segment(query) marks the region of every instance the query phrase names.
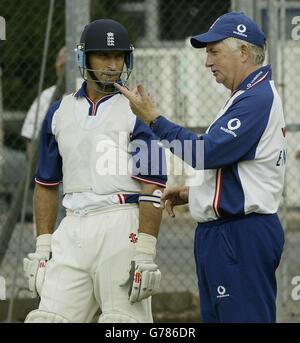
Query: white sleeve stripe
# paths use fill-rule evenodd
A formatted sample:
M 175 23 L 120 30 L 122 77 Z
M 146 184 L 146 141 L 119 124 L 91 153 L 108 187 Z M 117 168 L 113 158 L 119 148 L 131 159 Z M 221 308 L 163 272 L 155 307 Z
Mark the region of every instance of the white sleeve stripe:
M 150 196 L 140 196 L 139 198 L 139 202 L 151 202 L 160 204 L 160 197 Z

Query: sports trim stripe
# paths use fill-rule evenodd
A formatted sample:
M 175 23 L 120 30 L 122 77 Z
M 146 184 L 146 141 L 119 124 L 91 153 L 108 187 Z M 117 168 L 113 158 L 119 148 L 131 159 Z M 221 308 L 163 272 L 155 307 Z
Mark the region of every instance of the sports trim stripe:
M 95 101 L 91 100 L 87 95 L 85 96 L 88 101 L 92 106 L 92 116 L 96 116 L 99 105 L 112 97 L 114 95 L 109 95 L 105 96 L 97 101 L 98 102 L 93 102 Z
M 122 202 L 121 203 L 121 204 L 125 204 L 125 198 L 123 194 L 119 194 Z
M 146 182 L 144 183 L 154 184 L 160 186 L 164 188 L 166 187 L 166 185 L 162 183 L 151 181 L 135 176 L 131 176 L 131 178 L 141 181 Z
M 254 83 L 248 88 L 247 89 L 247 90 L 251 88 L 265 79 L 269 73 L 269 71 L 258 80 Z
M 86 94 L 86 98 L 90 104 L 91 106 L 92 104 L 92 113 L 91 115 L 93 116 L 97 115 L 96 114 L 97 103 L 93 102 Z M 98 103 L 100 101 L 99 99 Z
M 55 186 L 60 184 L 60 182 L 48 182 L 40 181 L 35 178 L 35 182 L 42 185 L 49 186 Z
M 138 201 L 141 202 L 147 202 L 151 203 L 160 204 L 160 201 L 156 201 L 148 200 L 143 199 L 143 200 Z
M 120 195 L 121 194 L 117 194 L 119 201 L 120 204 L 122 204 L 122 199 Z
M 267 71 L 266 74 L 265 74 L 259 79 L 244 90 L 242 91 L 246 91 L 250 89 L 265 79 L 269 73 L 269 71 Z M 226 106 L 226 105 L 233 96 L 234 95 L 238 92 L 242 90 L 243 89 L 238 89 L 233 92 L 232 93 L 230 97 L 227 101 L 224 107 Z
M 217 169 L 216 172 L 215 187 L 214 197 L 213 199 L 212 206 L 215 214 L 218 218 L 218 215 L 215 209 L 215 205 L 214 207 L 217 191 L 217 185 L 218 175 L 219 169 Z
M 219 211 L 220 203 L 221 191 L 223 175 L 223 171 L 220 167 L 220 169 L 217 169 L 216 176 L 216 184 L 214 197 L 213 204 L 213 208 L 216 215 L 216 216 L 220 218 L 221 216 Z
M 161 198 L 160 196 L 146 195 L 140 195 L 139 198 L 139 202 L 151 202 L 160 204 L 160 200 Z
M 221 169 L 220 174 L 220 178 L 219 193 L 217 205 L 217 210 L 220 214 L 219 210 L 220 208 L 221 195 L 222 191 L 223 179 L 224 172 L 223 169 Z M 221 218 L 221 213 L 220 216 Z

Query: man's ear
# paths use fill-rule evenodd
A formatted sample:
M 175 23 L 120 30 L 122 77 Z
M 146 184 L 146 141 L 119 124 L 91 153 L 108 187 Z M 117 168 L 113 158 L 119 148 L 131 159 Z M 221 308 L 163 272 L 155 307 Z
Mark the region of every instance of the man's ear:
M 240 51 L 242 60 L 242 63 L 244 63 L 248 61 L 251 57 L 250 49 L 248 45 L 244 44 L 243 43 L 240 47 Z

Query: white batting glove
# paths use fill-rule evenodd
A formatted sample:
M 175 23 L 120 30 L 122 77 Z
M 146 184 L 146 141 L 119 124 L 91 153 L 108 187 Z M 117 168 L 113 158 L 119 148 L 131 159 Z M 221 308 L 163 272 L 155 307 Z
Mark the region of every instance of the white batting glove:
M 129 273 L 129 277 L 120 285 L 123 286 L 127 286 L 129 283 L 129 302 L 132 304 L 139 302 L 157 293 L 158 293 L 160 284 L 161 277 L 161 273 L 156 264 L 154 263 L 155 253 L 156 238 L 150 234 L 140 233 L 138 237 L 138 241 L 136 251 L 136 253 L 132 259 Z
M 43 234 L 38 236 L 36 242 L 36 253 L 29 253 L 27 257 L 23 259 L 23 267 L 25 276 L 28 280 L 29 284 L 29 289 L 31 292 L 33 298 L 40 296 L 45 277 L 45 272 L 46 264 L 49 260 L 51 255 L 51 244 L 52 234 Z

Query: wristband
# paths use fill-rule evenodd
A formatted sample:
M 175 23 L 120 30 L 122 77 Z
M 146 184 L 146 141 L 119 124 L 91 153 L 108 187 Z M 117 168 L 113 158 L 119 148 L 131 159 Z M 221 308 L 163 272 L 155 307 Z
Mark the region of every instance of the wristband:
M 41 234 L 43 235 L 39 235 L 36 239 L 36 246 L 37 250 L 44 251 L 51 251 L 51 248 L 52 234 Z
M 140 253 L 150 254 L 155 255 L 156 253 L 156 245 L 157 239 L 153 236 L 149 234 L 145 233 L 139 233 L 138 238 L 137 246 L 136 247 L 136 251 Z

